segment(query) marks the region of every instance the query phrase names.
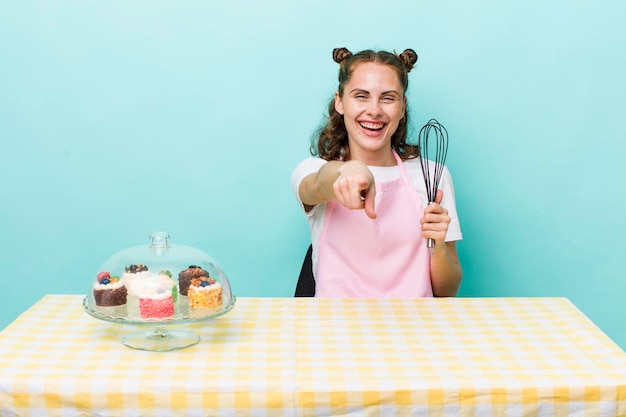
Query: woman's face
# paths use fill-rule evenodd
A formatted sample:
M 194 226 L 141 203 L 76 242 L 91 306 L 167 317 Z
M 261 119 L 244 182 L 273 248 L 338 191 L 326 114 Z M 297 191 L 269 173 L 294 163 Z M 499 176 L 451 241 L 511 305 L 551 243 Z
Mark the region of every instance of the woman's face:
M 339 96 L 338 91 L 335 95 L 335 110 L 344 116 L 344 123 L 348 132 L 350 152 L 350 159 L 362 161 L 370 165 L 396 165 L 391 150 L 391 138 L 395 132 L 401 119 L 404 115 L 406 103 L 404 91 L 397 74 L 391 66 L 372 63 L 362 63 L 355 68 L 349 81 L 344 86 L 343 98 Z

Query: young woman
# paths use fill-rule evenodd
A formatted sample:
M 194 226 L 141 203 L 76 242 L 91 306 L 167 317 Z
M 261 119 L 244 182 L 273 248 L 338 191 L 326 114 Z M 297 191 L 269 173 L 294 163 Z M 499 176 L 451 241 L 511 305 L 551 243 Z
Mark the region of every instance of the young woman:
M 333 58 L 339 65 L 339 87 L 328 107 L 328 120 L 321 129 L 311 150 L 314 157 L 305 159 L 294 170 L 291 177 L 292 188 L 306 215 L 310 226 L 313 251 L 312 261 L 317 297 L 364 297 L 407 298 L 457 295 L 462 275 L 455 244 L 462 236 L 456 210 L 452 180 L 448 171 L 444 171 L 435 203 L 429 204 L 417 147 L 407 144 L 408 111 L 406 93 L 408 86 L 408 74 L 417 60 L 416 52 L 409 49 L 398 55 L 388 52 L 367 50 L 354 54 L 343 47 L 333 50 Z M 435 247 L 431 255 L 425 243 L 428 238 L 435 239 Z

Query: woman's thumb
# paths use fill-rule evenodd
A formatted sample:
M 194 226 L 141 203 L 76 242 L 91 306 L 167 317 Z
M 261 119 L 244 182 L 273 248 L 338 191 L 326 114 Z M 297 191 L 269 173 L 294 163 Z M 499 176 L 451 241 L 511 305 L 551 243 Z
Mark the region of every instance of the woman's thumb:
M 439 189 L 436 194 L 435 201 L 438 204 L 440 204 L 443 198 L 443 190 Z

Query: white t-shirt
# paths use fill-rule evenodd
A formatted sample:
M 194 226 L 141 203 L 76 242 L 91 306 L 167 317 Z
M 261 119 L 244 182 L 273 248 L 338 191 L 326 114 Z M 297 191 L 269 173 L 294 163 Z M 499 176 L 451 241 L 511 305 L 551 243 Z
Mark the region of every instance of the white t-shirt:
M 306 213 L 298 192 L 299 186 L 302 180 L 309 175 L 317 172 L 327 161 L 317 157 L 309 157 L 300 162 L 293 171 L 291 177 L 291 185 L 297 200 L 306 216 L 311 232 L 311 239 L 313 247 L 313 265 L 316 265 L 317 246 L 324 219 L 326 203 L 316 205 L 310 212 Z M 446 236 L 445 241 L 457 241 L 462 239 L 462 234 L 456 208 L 454 189 L 452 179 L 448 169 L 444 167 L 439 186 L 443 193 L 442 207 L 446 208 L 451 219 Z M 421 165 L 419 158 L 415 158 L 404 161 L 404 165 L 417 191 L 424 208 L 428 205 L 428 198 Z M 376 182 L 387 182 L 400 177 L 400 172 L 397 166 L 386 167 L 374 166 L 368 166 L 373 175 Z M 435 164 L 431 162 L 431 167 Z M 420 218 L 415 220 L 419 222 Z

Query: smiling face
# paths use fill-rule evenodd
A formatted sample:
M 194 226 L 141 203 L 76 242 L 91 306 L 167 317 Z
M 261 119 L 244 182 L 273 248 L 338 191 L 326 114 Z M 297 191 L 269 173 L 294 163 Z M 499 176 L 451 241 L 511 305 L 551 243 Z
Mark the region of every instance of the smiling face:
M 391 139 L 405 113 L 406 101 L 403 88 L 395 70 L 391 66 L 374 63 L 362 63 L 355 68 L 349 80 L 344 87 L 342 97 L 338 91 L 335 95 L 335 110 L 343 116 L 345 126 L 347 131 L 350 151 L 350 159 L 362 161 L 369 165 L 384 166 L 394 166 L 395 162 L 391 149 Z

